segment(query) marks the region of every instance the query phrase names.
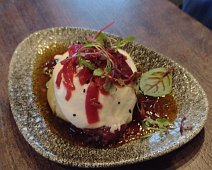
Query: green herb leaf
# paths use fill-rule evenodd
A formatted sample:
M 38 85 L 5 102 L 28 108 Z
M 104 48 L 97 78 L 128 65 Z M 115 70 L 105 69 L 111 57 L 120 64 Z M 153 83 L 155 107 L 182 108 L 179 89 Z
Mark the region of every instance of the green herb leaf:
M 103 86 L 104 90 L 108 92 L 109 92 L 112 85 L 112 83 L 105 83 Z
M 104 71 L 108 74 L 110 73 L 112 69 L 111 70 L 112 65 L 109 59 L 107 59 L 107 63 Z
M 103 87 L 105 90 L 106 91 L 110 93 L 110 95 L 114 95 L 114 93 L 115 93 L 117 89 L 115 85 L 113 83 L 109 82 L 107 84 L 106 82 L 103 86 Z
M 106 91 L 110 92 L 109 91 L 111 86 L 111 83 L 105 83 L 103 86 L 103 87 L 105 90 Z
M 109 90 L 110 95 L 114 95 L 117 90 L 116 86 L 113 84 L 112 84 Z
M 78 58 L 79 64 L 80 66 L 84 66 L 90 69 L 91 70 L 95 70 L 95 66 L 88 60 L 86 60 L 81 57 Z
M 159 132 L 160 137 L 161 136 L 164 134 L 162 133 L 168 130 L 168 129 L 171 124 L 169 123 L 168 119 L 164 118 L 158 118 L 155 120 L 151 119 L 153 118 L 148 117 L 144 119 L 142 123 L 142 128 L 150 130 L 154 130 L 151 132 L 150 132 L 147 134 L 141 137 L 141 140 L 143 140 L 147 138 L 152 136 L 155 132 Z
M 128 36 L 123 39 L 121 40 L 118 40 L 114 43 L 113 48 L 118 49 L 122 47 L 128 43 L 134 41 L 134 37 L 132 36 Z
M 147 127 L 147 128 L 155 125 L 155 121 L 152 119 L 148 117 L 147 117 L 144 122 L 145 127 Z
M 106 67 L 105 70 L 105 71 L 108 75 L 111 71 L 111 67 Z
M 89 48 L 98 46 L 99 45 L 93 42 L 88 42 L 81 47 L 82 48 Z
M 145 73 L 141 75 L 140 82 L 140 88 L 143 92 L 145 95 L 157 97 L 162 96 L 169 94 L 172 90 L 172 75 L 171 73 L 173 69 L 173 67 L 167 70 L 164 68 L 160 68 L 152 69 Z
M 170 124 L 167 118 L 158 118 L 155 120 L 154 120 L 149 117 L 147 117 L 147 119 L 146 117 L 142 123 L 143 127 L 145 128 L 149 128 L 154 130 L 158 130 L 162 129 L 167 128 Z
M 104 72 L 101 68 L 98 68 L 94 70 L 93 75 L 96 76 L 102 76 Z
M 154 133 L 149 133 L 143 136 L 142 135 L 140 139 L 142 140 L 142 141 L 152 136 L 153 134 Z
M 102 46 L 104 44 L 104 40 L 106 40 L 108 38 L 107 35 L 101 32 L 96 39 L 98 43 L 99 42 Z
M 163 128 L 168 126 L 169 125 L 171 124 L 169 123 L 168 119 L 164 118 L 157 118 L 155 121 L 159 128 Z
M 122 40 L 126 42 L 125 43 L 131 42 L 134 41 L 135 37 L 130 35 L 128 36 L 127 36 Z

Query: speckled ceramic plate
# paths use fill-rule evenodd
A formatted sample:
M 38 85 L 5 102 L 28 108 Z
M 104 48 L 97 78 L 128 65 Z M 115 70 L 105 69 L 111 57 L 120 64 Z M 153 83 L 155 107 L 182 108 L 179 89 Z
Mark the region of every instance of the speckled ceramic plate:
M 174 128 L 162 136 L 156 133 L 150 138 L 143 141 L 139 140 L 125 144 L 116 148 L 104 149 L 97 149 L 86 147 L 82 147 L 71 144 L 51 131 L 44 119 L 40 113 L 35 101 L 35 98 L 32 87 L 33 86 L 32 75 L 36 57 L 40 54 L 44 53 L 50 47 L 65 44 L 68 46 L 71 42 L 77 41 L 81 37 L 87 34 L 93 34 L 93 31 L 84 29 L 62 27 L 64 28 L 55 28 L 43 30 L 35 33 L 26 38 L 19 44 L 14 53 L 11 62 L 9 70 L 9 98 L 13 115 L 19 129 L 27 141 L 38 153 L 51 160 L 62 164 L 81 167 L 106 167 L 130 164 L 146 160 L 163 155 L 178 148 L 196 136 L 203 127 L 207 117 L 208 107 L 208 102 L 205 93 L 200 85 L 193 76 L 182 67 L 170 59 L 147 48 L 139 44 L 131 44 L 125 48 L 130 53 L 136 62 L 147 69 L 163 66 L 167 67 L 176 66 L 173 73 L 174 95 L 177 101 L 179 110 L 178 116 L 174 124 Z M 192 125 L 192 130 L 184 131 L 182 136 L 179 131 L 181 120 L 184 115 L 187 118 L 185 123 Z

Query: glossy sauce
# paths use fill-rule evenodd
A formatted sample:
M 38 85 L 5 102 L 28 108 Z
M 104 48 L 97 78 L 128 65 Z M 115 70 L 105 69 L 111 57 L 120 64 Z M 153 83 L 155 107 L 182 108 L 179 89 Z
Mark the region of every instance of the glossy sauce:
M 54 62 L 53 57 L 57 54 L 63 54 L 67 49 L 66 45 L 62 45 L 55 47 L 55 46 L 48 48 L 52 50 L 47 50 L 42 54 L 38 54 L 33 75 L 33 87 L 34 93 L 36 97 L 36 101 L 41 113 L 50 129 L 55 133 L 64 139 L 71 143 L 78 145 L 89 146 L 94 147 L 98 147 L 99 145 L 92 144 L 88 144 L 89 137 L 85 133 L 85 132 L 80 129 L 73 127 L 73 125 L 58 118 L 53 114 L 48 104 L 47 98 L 47 94 L 46 83 L 49 79 L 49 76 L 44 74 L 42 69 L 42 65 L 47 62 Z M 142 104 L 140 109 L 141 113 L 136 106 L 133 113 L 133 121 L 127 125 L 123 125 L 120 130 L 124 132 L 123 133 L 114 144 L 111 144 L 110 147 L 114 147 L 121 144 L 127 143 L 127 142 L 141 138 L 141 136 L 145 135 L 151 132 L 150 130 L 146 130 L 142 128 L 140 121 L 140 117 L 144 114 L 154 119 L 158 117 L 166 117 L 171 123 L 175 120 L 177 112 L 177 106 L 173 96 L 169 95 L 165 97 L 152 97 L 141 95 L 137 98 Z M 106 128 L 99 128 L 98 132 L 110 130 Z M 92 86 L 90 90 L 94 90 Z M 95 107 L 95 111 L 99 107 Z M 93 122 L 97 120 L 89 120 Z M 98 93 L 93 93 L 94 96 Z M 98 119 L 98 116 L 95 117 Z

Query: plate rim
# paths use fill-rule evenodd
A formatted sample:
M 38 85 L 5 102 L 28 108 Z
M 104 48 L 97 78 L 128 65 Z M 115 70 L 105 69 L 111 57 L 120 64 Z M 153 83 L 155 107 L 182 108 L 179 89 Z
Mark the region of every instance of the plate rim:
M 58 159 L 54 156 L 48 155 L 50 156 L 46 157 L 41 150 L 41 149 L 34 145 L 34 143 L 29 141 L 28 137 L 22 132 L 21 127 L 17 121 L 13 110 L 15 109 L 12 104 L 12 97 L 10 92 L 11 88 L 12 81 L 11 80 L 12 73 L 13 67 L 12 69 L 13 64 L 12 63 L 14 59 L 15 55 L 15 54 L 18 50 L 25 42 L 26 41 L 32 37 L 37 34 L 42 34 L 46 32 L 51 31 L 65 29 L 78 29 L 87 31 L 96 31 L 98 30 L 88 28 L 80 27 L 71 27 L 67 26 L 69 27 L 55 27 L 43 29 L 32 33 L 21 41 L 16 48 L 11 58 L 10 64 L 9 64 L 8 85 L 8 91 L 10 107 L 17 126 L 22 135 L 28 144 L 37 152 L 43 156 L 55 162 L 57 162 L 61 164 L 66 165 L 78 167 L 112 167 L 119 166 L 141 162 L 155 158 L 163 155 L 173 151 L 184 145 L 194 138 L 194 137 L 198 135 L 199 133 L 203 128 L 207 120 L 209 108 L 209 104 L 207 96 L 203 88 L 199 82 L 187 69 L 176 62 L 172 59 L 158 52 L 143 45 L 139 42 L 135 42 L 134 44 L 136 45 L 140 45 L 147 50 L 155 53 L 168 60 L 175 65 L 186 72 L 198 85 L 200 87 L 204 97 L 206 104 L 205 102 L 206 107 L 204 119 L 202 119 L 202 123 L 200 127 L 194 131 L 193 132 L 187 139 L 183 140 L 183 142 L 177 143 L 170 148 L 162 152 L 157 153 L 157 156 L 147 156 L 143 158 L 133 159 L 115 162 L 105 164 L 104 162 L 100 163 L 88 163 L 76 164 L 73 162 L 69 162 L 62 159 Z M 107 34 L 111 35 L 115 35 L 107 32 L 106 31 Z

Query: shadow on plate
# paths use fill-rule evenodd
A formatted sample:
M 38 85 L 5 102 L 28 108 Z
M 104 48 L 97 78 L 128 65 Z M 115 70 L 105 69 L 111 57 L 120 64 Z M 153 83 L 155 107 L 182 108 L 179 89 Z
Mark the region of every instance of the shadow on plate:
M 109 170 L 127 170 L 131 169 L 134 170 L 149 169 L 147 170 L 156 169 L 176 169 L 187 163 L 190 160 L 195 157 L 201 148 L 204 142 L 205 134 L 205 132 L 204 127 L 199 134 L 192 140 L 188 142 L 188 143 L 176 150 L 163 156 L 150 160 L 140 163 L 129 165 L 119 167 L 103 168 L 91 168 L 94 170 L 102 169 Z M 22 135 L 18 135 L 16 134 L 21 133 L 17 130 L 19 129 L 14 126 L 13 125 L 14 129 L 13 135 L 18 137 L 16 141 L 17 142 L 19 143 L 18 146 L 22 146 L 26 148 L 24 149 L 19 148 L 23 151 L 26 149 L 26 150 L 30 151 L 31 158 L 36 162 L 39 161 L 37 162 L 41 163 L 36 165 L 36 168 L 41 169 L 45 166 L 49 167 L 50 168 L 55 167 L 53 168 L 58 169 L 65 170 L 63 169 L 82 170 L 86 170 L 86 168 L 80 168 L 72 167 L 61 165 L 44 158 L 34 151 L 23 138 Z M 15 124 L 14 120 L 12 118 L 12 113 L 7 116 L 10 117 L 11 124 Z M 29 156 L 29 153 L 22 153 L 22 156 L 26 157 L 31 160 L 28 156 Z
M 204 129 L 202 129 L 200 133 L 192 140 L 183 146 L 176 150 L 163 156 L 147 161 L 140 163 L 135 164 L 123 167 L 112 168 L 110 169 L 117 170 L 124 170 L 131 169 L 135 170 L 148 169 L 150 170 L 153 169 L 155 170 L 156 168 L 159 169 L 176 169 L 178 168 L 196 156 L 196 155 L 200 149 L 204 141 L 205 133 Z
M 183 146 L 176 150 L 163 156 L 147 161 L 140 163 L 124 166 L 119 167 L 105 168 L 94 168 L 93 170 L 103 169 L 108 170 L 130 170 L 128 169 L 137 170 L 146 169 L 150 170 L 160 169 L 176 169 L 180 167 L 190 160 L 196 156 L 202 146 L 202 145 L 204 142 L 205 132 L 204 127 L 199 134 L 192 140 Z M 71 168 L 74 170 L 86 170 L 83 168 Z M 67 168 L 69 167 L 63 166 L 65 170 Z

